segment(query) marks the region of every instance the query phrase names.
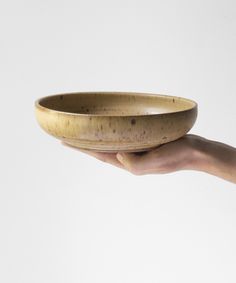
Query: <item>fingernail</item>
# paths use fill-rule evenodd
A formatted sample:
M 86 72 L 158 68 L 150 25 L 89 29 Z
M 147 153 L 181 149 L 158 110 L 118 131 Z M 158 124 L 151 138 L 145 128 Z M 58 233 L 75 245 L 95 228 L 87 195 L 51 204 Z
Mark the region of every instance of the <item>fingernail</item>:
M 117 157 L 118 160 L 122 163 L 123 163 L 124 158 L 122 154 L 121 153 L 117 153 L 116 157 Z

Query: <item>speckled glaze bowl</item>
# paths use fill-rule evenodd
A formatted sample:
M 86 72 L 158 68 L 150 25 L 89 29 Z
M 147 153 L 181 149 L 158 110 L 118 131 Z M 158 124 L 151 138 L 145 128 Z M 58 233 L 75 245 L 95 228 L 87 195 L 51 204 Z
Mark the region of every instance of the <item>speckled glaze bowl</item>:
M 97 151 L 114 152 L 122 151 L 125 152 L 135 152 L 148 150 L 157 146 L 177 139 L 183 136 L 191 129 L 195 122 L 197 115 L 197 103 L 191 100 L 178 97 L 147 93 L 125 92 L 78 92 L 76 93 L 59 94 L 40 98 L 35 103 L 35 107 L 36 117 L 40 125 L 46 132 L 59 139 L 75 147 Z

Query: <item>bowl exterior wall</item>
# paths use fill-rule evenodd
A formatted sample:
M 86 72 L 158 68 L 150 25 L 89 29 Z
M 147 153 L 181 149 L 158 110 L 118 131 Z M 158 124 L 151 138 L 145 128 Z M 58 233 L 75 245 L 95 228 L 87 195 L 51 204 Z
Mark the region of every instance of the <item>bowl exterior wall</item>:
M 105 116 L 79 115 L 53 111 L 36 106 L 35 111 L 36 117 L 41 127 L 49 134 L 73 146 L 85 149 L 89 149 L 97 151 L 115 152 L 120 151 L 128 152 L 143 151 L 177 139 L 183 136 L 191 129 L 195 122 L 197 117 L 197 106 L 189 110 L 171 113 L 141 116 Z

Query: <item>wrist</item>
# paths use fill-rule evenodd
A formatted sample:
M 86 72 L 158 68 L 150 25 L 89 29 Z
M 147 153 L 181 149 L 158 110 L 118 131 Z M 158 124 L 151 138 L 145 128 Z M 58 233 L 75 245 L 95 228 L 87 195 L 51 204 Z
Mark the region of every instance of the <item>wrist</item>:
M 193 170 L 205 172 L 214 175 L 232 182 L 236 183 L 236 148 L 230 146 L 219 142 L 206 139 L 199 136 L 191 135 L 186 135 L 182 140 L 187 149 L 186 154 L 184 159 L 184 163 L 181 169 Z
M 188 169 L 196 170 L 201 171 L 225 178 L 229 179 L 234 178 L 235 180 L 236 160 L 236 149 L 225 144 L 218 142 L 206 139 L 201 137 L 195 136 L 191 141 L 191 156 L 190 161 L 188 165 Z
M 212 162 L 212 156 L 208 153 L 210 152 L 209 148 L 211 147 L 211 141 L 199 136 L 194 135 L 190 135 L 186 138 L 188 138 L 188 149 L 189 147 L 188 154 L 188 158 L 186 162 L 186 165 L 184 169 L 195 170 L 200 171 L 204 171 L 206 172 L 209 168 L 210 164 L 215 162 Z

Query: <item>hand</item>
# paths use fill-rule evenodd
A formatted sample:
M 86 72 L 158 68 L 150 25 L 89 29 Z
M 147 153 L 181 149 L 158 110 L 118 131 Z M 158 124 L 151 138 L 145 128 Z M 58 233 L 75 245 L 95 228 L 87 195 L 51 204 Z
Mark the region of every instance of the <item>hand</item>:
M 163 145 L 143 153 L 108 153 L 96 152 L 88 150 L 76 149 L 92 156 L 104 162 L 106 162 L 123 169 L 127 170 L 135 175 L 158 174 L 168 173 L 181 170 L 195 170 L 205 172 L 219 177 L 234 183 L 236 183 L 236 148 L 230 146 L 219 142 L 209 140 L 196 135 L 189 134 L 177 140 Z
M 132 173 L 136 175 L 153 174 L 159 174 L 168 173 L 184 169 L 191 169 L 196 161 L 196 157 L 198 153 L 195 149 L 196 145 L 203 138 L 193 135 L 187 135 L 182 138 L 178 140 L 162 145 L 156 148 L 146 152 L 136 153 L 110 153 L 94 152 L 94 151 L 78 149 L 80 151 L 88 154 L 104 162 L 106 162 L 123 169 L 127 170 Z

